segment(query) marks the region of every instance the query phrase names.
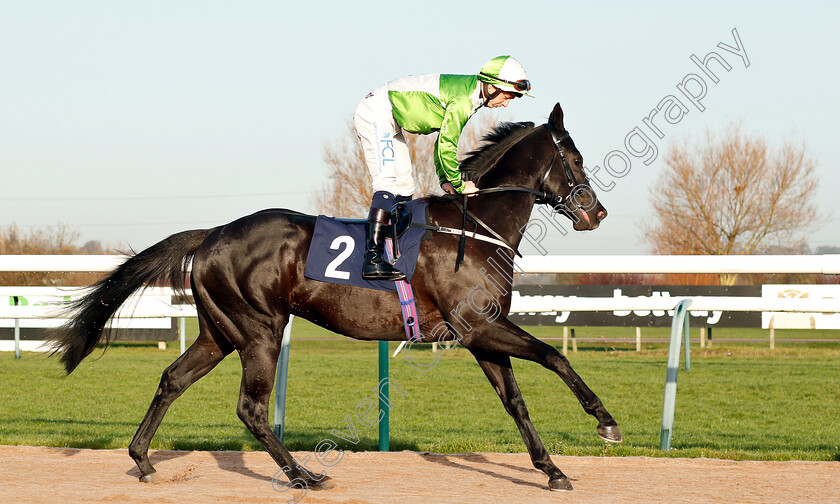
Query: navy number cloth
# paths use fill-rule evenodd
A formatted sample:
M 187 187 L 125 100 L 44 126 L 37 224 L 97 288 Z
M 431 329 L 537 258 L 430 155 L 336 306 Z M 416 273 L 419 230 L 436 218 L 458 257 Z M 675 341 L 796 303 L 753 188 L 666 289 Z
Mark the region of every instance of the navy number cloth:
M 344 223 L 334 218 L 318 215 L 305 267 L 305 276 L 311 279 L 331 283 L 335 283 L 396 292 L 396 281 L 366 281 L 361 276 L 366 244 L 366 223 Z M 409 227 L 399 240 L 399 250 L 401 255 L 393 266 L 406 275 L 406 279 L 410 282 L 415 269 L 421 242 L 426 229 Z M 412 200 L 406 204 L 412 215 L 411 222 L 425 224 L 425 211 L 428 203 L 421 200 Z

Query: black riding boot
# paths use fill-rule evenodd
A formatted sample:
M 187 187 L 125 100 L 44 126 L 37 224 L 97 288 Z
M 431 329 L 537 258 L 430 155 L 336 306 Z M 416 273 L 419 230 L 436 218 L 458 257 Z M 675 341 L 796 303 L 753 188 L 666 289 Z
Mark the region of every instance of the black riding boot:
M 371 208 L 368 218 L 368 232 L 362 277 L 367 280 L 390 280 L 392 281 L 405 279 L 405 275 L 401 272 L 393 267 L 384 257 L 384 249 L 391 213 L 385 210 L 375 208 Z

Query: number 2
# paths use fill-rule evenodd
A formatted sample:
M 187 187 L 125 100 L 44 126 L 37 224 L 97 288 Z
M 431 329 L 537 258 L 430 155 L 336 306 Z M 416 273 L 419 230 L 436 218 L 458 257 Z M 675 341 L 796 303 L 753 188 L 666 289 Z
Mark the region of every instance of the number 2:
M 354 239 L 348 235 L 341 235 L 334 239 L 330 246 L 330 250 L 339 250 L 343 244 L 346 248 L 332 261 L 328 265 L 325 272 L 325 277 L 331 278 L 342 279 L 346 280 L 350 278 L 350 273 L 346 271 L 342 271 L 337 269 L 353 252 L 355 245 Z

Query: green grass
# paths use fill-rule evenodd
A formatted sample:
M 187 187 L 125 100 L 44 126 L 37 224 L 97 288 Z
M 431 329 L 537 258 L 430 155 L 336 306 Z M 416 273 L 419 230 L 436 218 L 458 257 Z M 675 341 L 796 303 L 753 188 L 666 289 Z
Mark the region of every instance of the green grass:
M 840 460 L 840 339 L 830 330 L 834 343 L 782 343 L 771 351 L 766 342 L 715 342 L 713 349 L 701 350 L 695 341 L 692 346 L 692 371 L 680 371 L 672 451 L 665 453 L 658 451 L 667 344 L 645 344 L 642 352 L 635 352 L 635 344 L 579 343 L 579 353 L 570 353 L 569 360 L 580 375 L 601 398 L 622 427 L 626 443 L 607 447 L 595 434 L 596 420 L 586 415 L 564 384 L 553 374 L 531 362 L 514 361 L 515 371 L 537 430 L 551 453 L 570 455 L 642 455 L 767 460 Z M 178 342 L 163 351 L 146 344 L 120 344 L 87 358 L 71 376 L 64 377 L 58 360 L 28 352 L 17 362 L 11 353 L 0 353 L 0 444 L 103 448 L 126 447 L 144 415 L 163 371 L 178 355 Z M 432 371 L 415 370 L 403 357 L 391 359 L 391 378 L 405 390 L 405 397 L 392 388 L 391 448 L 450 453 L 470 451 L 524 452 L 521 436 L 469 352 L 457 347 L 444 353 Z M 354 408 L 363 399 L 373 399 L 377 376 L 377 344 L 340 338 L 301 320 L 294 321 L 287 412 L 287 446 L 292 450 L 312 450 L 323 438 L 337 440 L 343 449 L 376 451 L 378 430 L 355 421 Z M 235 414 L 241 371 L 238 356 L 234 353 L 174 403 L 153 441 L 154 449 L 262 450 Z M 605 337 L 636 337 L 633 328 L 579 328 L 576 335 L 601 334 Z M 361 441 L 356 445 L 344 442 L 330 432 L 334 429 L 347 431 L 347 415 L 352 418 Z M 563 335 L 557 328 L 537 327 L 528 329 L 541 338 Z M 411 353 L 418 362 L 430 362 L 433 356 L 427 345 Z M 643 329 L 643 337 L 667 337 L 667 330 L 651 329 Z M 732 330 L 733 337 L 752 338 L 751 330 Z M 724 330 L 717 330 L 714 338 L 723 338 Z

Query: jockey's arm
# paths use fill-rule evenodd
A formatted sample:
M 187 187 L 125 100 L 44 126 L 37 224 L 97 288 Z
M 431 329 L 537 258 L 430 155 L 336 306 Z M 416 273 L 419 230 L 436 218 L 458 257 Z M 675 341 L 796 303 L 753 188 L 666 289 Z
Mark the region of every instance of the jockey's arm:
M 467 99 L 452 101 L 447 105 L 435 147 L 434 156 L 434 162 L 443 190 L 449 193 L 448 187 L 455 193 L 474 192 L 475 188 L 474 183 L 462 180 L 457 157 L 458 141 L 465 126 L 473 111 L 471 102 Z

